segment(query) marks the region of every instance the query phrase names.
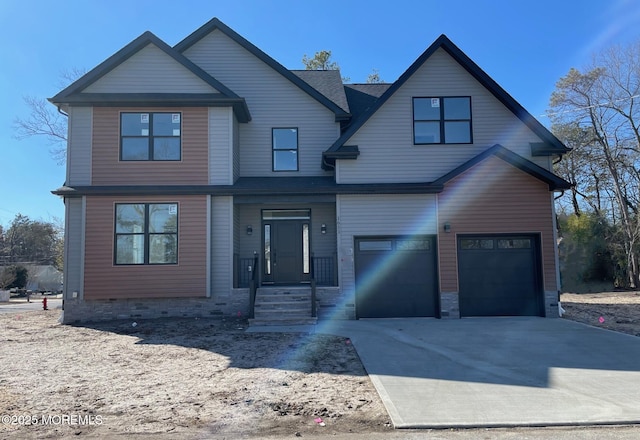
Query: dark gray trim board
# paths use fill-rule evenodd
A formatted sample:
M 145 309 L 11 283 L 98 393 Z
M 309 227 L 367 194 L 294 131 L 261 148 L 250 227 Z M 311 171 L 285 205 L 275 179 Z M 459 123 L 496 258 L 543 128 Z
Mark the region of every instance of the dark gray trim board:
M 149 44 L 155 45 L 165 53 L 181 64 L 195 75 L 220 92 L 230 98 L 238 98 L 240 97 L 224 85 L 188 59 L 165 43 L 151 32 L 147 31 L 141 35 L 130 43 L 83 76 L 49 100 L 56 104 L 64 104 L 69 96 L 78 93 L 105 75 L 141 50 Z
M 517 168 L 548 184 L 550 191 L 559 190 L 566 190 L 571 188 L 571 184 L 558 176 L 517 154 L 509 150 L 498 144 L 491 147 L 433 182 L 434 184 L 443 185 L 484 160 L 491 156 L 496 156 Z
M 156 186 L 146 185 L 78 186 L 64 186 L 52 192 L 53 194 L 68 197 L 80 197 L 86 195 L 102 196 L 151 195 L 208 195 L 221 196 L 225 195 L 238 196 L 289 195 L 379 194 L 421 194 L 442 192 L 447 183 L 464 172 L 491 156 L 496 156 L 517 168 L 548 184 L 550 191 L 571 189 L 570 183 L 532 162 L 498 144 L 496 144 L 456 168 L 433 182 L 415 183 L 377 183 L 355 184 L 337 184 L 332 176 L 302 177 L 245 177 L 238 179 L 234 185 L 162 185 Z
M 216 93 L 208 94 L 202 93 L 80 93 L 71 96 L 64 102 L 70 105 L 104 107 L 144 107 L 155 106 L 178 107 L 232 107 L 238 122 L 245 123 L 251 121 L 251 116 L 248 107 L 244 98 L 230 98 L 222 94 Z
M 304 195 L 312 196 L 317 195 L 356 194 L 413 194 L 436 193 L 442 191 L 442 186 L 426 183 L 378 184 L 346 184 L 340 185 L 328 182 L 324 183 L 304 178 L 243 178 L 235 185 L 205 185 L 129 186 L 125 185 L 103 186 L 65 186 L 53 191 L 53 194 L 66 197 L 97 196 L 110 196 L 187 195 L 241 196 Z M 301 179 L 295 183 L 290 179 Z

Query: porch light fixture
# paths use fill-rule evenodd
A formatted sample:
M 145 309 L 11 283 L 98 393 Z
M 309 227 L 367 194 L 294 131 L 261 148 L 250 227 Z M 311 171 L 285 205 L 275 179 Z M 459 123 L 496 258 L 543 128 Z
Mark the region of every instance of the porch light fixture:
M 321 227 L 321 232 L 322 234 L 326 234 L 327 232 L 327 228 L 326 224 L 322 224 Z
M 246 231 L 247 235 L 251 236 L 253 232 L 253 230 L 252 225 L 248 225 L 246 229 Z
M 450 233 L 451 231 L 451 227 L 450 223 L 446 222 L 445 224 L 444 222 L 444 232 L 446 233 Z

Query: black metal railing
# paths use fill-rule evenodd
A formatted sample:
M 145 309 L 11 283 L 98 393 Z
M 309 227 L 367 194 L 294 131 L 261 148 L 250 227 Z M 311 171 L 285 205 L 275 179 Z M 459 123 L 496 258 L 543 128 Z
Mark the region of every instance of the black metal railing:
M 250 282 L 252 275 L 254 271 L 249 269 L 254 269 L 254 257 L 246 258 L 242 258 L 236 257 L 236 265 L 237 269 L 235 275 L 236 287 L 240 288 L 244 288 L 249 287 Z
M 313 257 L 311 265 L 314 272 L 314 277 L 318 286 L 338 286 L 337 271 L 337 259 L 334 253 L 334 256 L 324 257 Z M 252 275 L 258 267 L 254 262 L 255 257 L 241 258 L 236 254 L 234 254 L 234 287 L 239 288 L 245 288 L 249 287 Z M 249 270 L 251 267 L 253 270 Z
M 311 298 L 311 317 L 317 317 L 316 302 L 316 290 L 315 267 L 315 262 L 316 260 L 312 252 L 311 255 L 310 276 Z
M 259 276 L 256 275 L 258 271 L 258 256 L 257 252 L 254 252 L 253 265 L 250 267 L 248 267 L 246 272 L 250 273 L 249 289 L 250 297 L 250 318 L 254 318 L 255 299 L 258 286 L 259 282 Z
M 314 271 L 317 285 L 322 286 L 337 286 L 337 276 L 336 259 L 333 257 L 314 257 L 312 267 Z

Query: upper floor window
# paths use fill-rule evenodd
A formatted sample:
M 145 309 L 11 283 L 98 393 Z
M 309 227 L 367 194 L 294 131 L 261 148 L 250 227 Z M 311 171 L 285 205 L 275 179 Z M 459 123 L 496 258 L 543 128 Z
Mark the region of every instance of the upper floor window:
M 120 159 L 124 161 L 179 161 L 181 157 L 181 113 L 141 113 L 121 113 Z
M 414 144 L 463 144 L 472 143 L 471 102 L 471 97 L 422 97 L 413 99 Z
M 136 203 L 132 204 L 115 204 L 115 254 L 114 259 L 116 265 L 136 265 L 177 264 L 178 244 L 178 205 L 174 203 Z
M 298 171 L 298 128 L 272 128 L 272 155 L 273 171 Z

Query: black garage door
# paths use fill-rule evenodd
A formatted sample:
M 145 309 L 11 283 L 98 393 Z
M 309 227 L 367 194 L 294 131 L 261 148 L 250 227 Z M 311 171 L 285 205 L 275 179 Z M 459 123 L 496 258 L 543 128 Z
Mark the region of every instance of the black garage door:
M 508 236 L 458 236 L 459 293 L 460 316 L 543 316 L 543 311 L 538 237 L 530 235 Z
M 410 317 L 435 317 L 437 313 L 437 293 L 435 241 L 433 236 L 408 237 L 378 237 L 356 238 L 355 272 L 356 280 L 356 317 L 361 318 Z

